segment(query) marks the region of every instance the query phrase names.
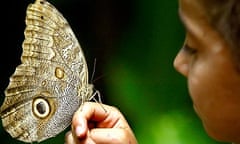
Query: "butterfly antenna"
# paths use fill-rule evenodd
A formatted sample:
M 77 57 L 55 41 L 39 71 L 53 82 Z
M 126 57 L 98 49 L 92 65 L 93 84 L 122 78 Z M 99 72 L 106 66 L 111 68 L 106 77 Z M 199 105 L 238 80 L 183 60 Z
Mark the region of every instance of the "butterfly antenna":
M 96 68 L 96 58 L 94 59 L 93 72 L 92 73 L 90 82 L 92 83 L 93 81 L 94 76 Z

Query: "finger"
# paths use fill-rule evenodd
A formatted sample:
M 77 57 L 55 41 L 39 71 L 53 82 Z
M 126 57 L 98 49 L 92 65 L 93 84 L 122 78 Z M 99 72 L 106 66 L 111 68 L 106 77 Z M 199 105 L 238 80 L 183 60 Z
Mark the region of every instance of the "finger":
M 111 111 L 112 111 L 112 107 L 101 103 L 89 102 L 85 102 L 77 111 L 77 113 L 81 114 L 83 116 L 88 120 L 98 121 L 102 121 L 104 119 L 109 115 L 108 112 Z
M 117 108 L 110 106 L 102 104 L 90 102 L 86 102 L 76 111 L 73 117 L 72 126 L 72 130 L 74 138 L 75 137 L 79 140 L 83 141 L 87 141 L 92 142 L 89 140 L 92 140 L 97 143 L 111 143 L 113 140 L 117 143 L 123 141 L 127 143 L 131 142 L 132 143 L 137 143 L 137 142 L 134 135 L 131 130 L 127 122 L 123 116 Z
M 86 137 L 86 138 L 81 140 L 76 138 L 76 136 L 75 138 L 71 131 L 70 131 L 66 133 L 65 138 L 65 144 L 95 144 L 95 143 L 90 137 Z
M 132 139 L 131 132 L 126 129 L 120 129 L 122 128 L 117 129 L 113 129 L 109 128 L 110 129 L 102 128 L 103 129 L 97 128 L 99 129 L 92 129 L 90 132 L 90 136 L 96 144 L 97 143 L 111 144 L 124 143 L 136 143 L 135 139 Z
M 66 133 L 65 136 L 65 144 L 76 144 L 74 140 L 74 138 L 71 131 L 70 131 Z
M 107 113 L 99 103 L 87 102 L 86 102 L 76 111 L 73 117 L 72 124 L 72 130 L 75 131 L 76 136 L 80 138 L 82 138 L 86 137 L 88 129 L 88 121 L 92 120 L 93 121 L 99 121 L 107 117 Z M 108 108 L 105 106 L 104 106 L 104 107 Z M 103 107 L 103 104 L 102 105 Z
M 84 122 L 98 122 L 96 123 L 101 124 L 105 125 L 103 127 L 113 127 L 116 123 L 116 122 L 120 120 L 126 122 L 125 119 L 118 109 L 112 106 L 110 106 L 98 103 L 90 102 L 85 102 L 76 112 L 73 118 L 73 124 L 80 124 L 81 122 L 85 125 L 87 124 Z M 81 119 L 84 121 L 77 121 Z M 106 125 L 107 123 L 107 126 Z

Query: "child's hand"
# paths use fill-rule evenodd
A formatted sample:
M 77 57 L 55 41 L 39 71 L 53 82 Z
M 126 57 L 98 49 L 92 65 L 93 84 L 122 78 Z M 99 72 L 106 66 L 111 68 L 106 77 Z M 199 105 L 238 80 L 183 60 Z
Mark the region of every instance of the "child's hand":
M 67 133 L 65 137 L 65 140 L 66 144 L 91 144 L 89 143 L 97 144 L 101 143 L 108 144 L 122 143 L 123 144 L 137 144 L 137 141 L 132 131 L 124 117 L 119 110 L 114 107 L 98 103 L 89 102 L 85 102 L 76 112 L 73 117 L 72 124 L 72 130 Z

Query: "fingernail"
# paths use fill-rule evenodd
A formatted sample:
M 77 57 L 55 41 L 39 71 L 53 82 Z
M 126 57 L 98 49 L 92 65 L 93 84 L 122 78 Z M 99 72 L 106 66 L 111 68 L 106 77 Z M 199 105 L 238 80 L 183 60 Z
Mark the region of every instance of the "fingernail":
M 77 126 L 75 130 L 76 136 L 81 136 L 83 132 L 83 128 L 81 126 Z

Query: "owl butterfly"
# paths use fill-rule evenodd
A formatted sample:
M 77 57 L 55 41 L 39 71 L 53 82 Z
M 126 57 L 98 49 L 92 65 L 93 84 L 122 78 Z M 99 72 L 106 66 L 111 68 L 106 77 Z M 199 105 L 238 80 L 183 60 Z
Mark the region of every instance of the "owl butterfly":
M 10 78 L 10 82 L 5 91 L 5 97 L 4 102 L 0 109 L 3 126 L 5 129 L 12 137 L 22 141 L 30 143 L 35 141 L 40 142 L 51 137 L 55 136 L 71 124 L 71 120 L 74 113 L 82 103 L 92 98 L 96 93 L 93 92 L 93 85 L 88 83 L 88 71 L 86 61 L 82 50 L 77 40 L 68 23 L 59 11 L 55 7 L 45 0 L 36 0 L 34 4 L 29 4 L 26 14 L 26 27 L 24 33 L 25 39 L 22 45 L 23 51 L 21 58 L 21 64 L 17 66 L 15 72 Z

